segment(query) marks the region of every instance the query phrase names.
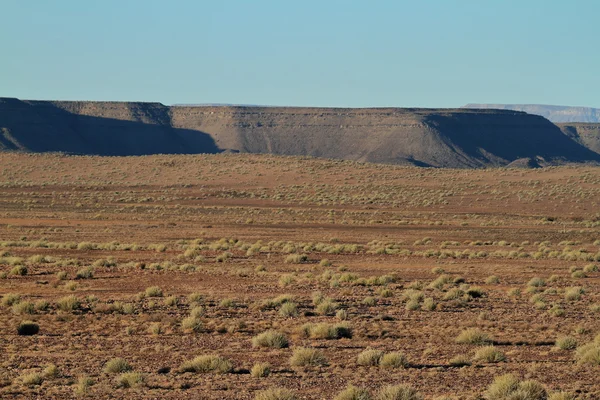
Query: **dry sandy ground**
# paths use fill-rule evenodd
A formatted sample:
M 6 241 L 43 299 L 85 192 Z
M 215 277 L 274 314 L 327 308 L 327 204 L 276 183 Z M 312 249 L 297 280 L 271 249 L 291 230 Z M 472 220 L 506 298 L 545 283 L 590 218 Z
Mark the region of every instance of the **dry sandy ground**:
M 566 167 L 531 170 L 434 170 L 303 158 L 248 155 L 164 156 L 117 158 L 3 154 L 0 160 L 0 295 L 0 398 L 56 398 L 253 399 L 258 391 L 276 387 L 288 388 L 301 399 L 330 399 L 350 384 L 373 391 L 388 384 L 410 384 L 430 400 L 443 395 L 459 399 L 479 399 L 495 377 L 509 372 L 544 384 L 549 391 L 565 390 L 583 399 L 599 399 L 598 364 L 577 362 L 575 350 L 556 348 L 555 340 L 568 335 L 580 346 L 593 341 L 600 330 L 600 274 L 594 266 L 600 265 L 600 168 Z M 457 336 L 467 328 L 478 328 L 506 358 L 501 363 L 475 359 L 479 345 L 456 343 Z M 408 362 L 401 368 L 358 365 L 357 356 L 368 348 L 404 354 Z M 182 372 L 182 363 L 201 355 L 218 355 L 231 361 L 231 372 Z M 304 335 L 306 323 L 346 324 L 353 337 L 330 339 Z M 116 357 L 123 357 L 144 381 L 127 388 L 119 383 L 120 373 L 105 372 L 105 363 Z M 299 347 L 319 349 L 326 358 L 325 366 L 291 366 L 290 357 Z M 290 344 L 283 348 L 253 347 L 252 338 L 269 329 L 285 334 Z M 17 326 L 27 319 L 40 325 L 38 335 L 17 335 Z M 249 373 L 257 362 L 269 362 L 272 374 L 261 379 Z M 285 301 L 296 304 L 296 315 L 282 315 L 280 308 Z M 190 330 L 181 324 L 194 311 L 199 330 Z M 315 291 L 334 303 L 328 311 L 318 305 Z M 161 297 L 139 295 L 152 285 L 162 288 Z M 60 300 L 73 295 L 80 303 L 71 309 Z M 539 288 L 527 284 L 536 276 L 546 281 Z M 92 379 L 89 388 L 78 383 L 83 375 Z M 76 278 L 88 266 L 93 276 Z M 468 365 L 456 366 L 457 355 Z M 44 370 L 55 364 L 56 374 Z

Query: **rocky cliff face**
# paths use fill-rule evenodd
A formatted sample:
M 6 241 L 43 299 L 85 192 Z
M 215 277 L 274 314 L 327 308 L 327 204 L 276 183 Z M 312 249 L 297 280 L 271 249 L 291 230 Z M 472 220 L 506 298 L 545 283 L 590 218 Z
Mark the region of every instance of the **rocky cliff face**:
M 260 107 L 203 106 L 184 106 L 168 107 L 158 103 L 74 102 L 23 101 L 15 99 L 0 99 L 0 149 L 38 152 L 59 151 L 83 154 L 116 155 L 135 155 L 165 153 L 212 153 L 226 151 L 288 155 L 303 155 L 364 161 L 440 167 L 471 168 L 507 165 L 518 160 L 535 160 L 534 164 L 599 161 L 600 156 L 563 134 L 560 129 L 542 117 L 513 111 L 456 109 L 409 109 L 387 108 L 365 109 Z M 519 161 L 525 166 L 533 163 Z
M 600 123 L 565 123 L 563 124 L 557 124 L 564 134 L 589 149 L 599 154 L 600 154 Z
M 576 122 L 600 123 L 600 109 L 585 107 L 576 107 L 547 105 L 525 104 L 467 104 L 462 108 L 481 109 L 502 109 L 520 111 L 542 116 L 555 123 Z

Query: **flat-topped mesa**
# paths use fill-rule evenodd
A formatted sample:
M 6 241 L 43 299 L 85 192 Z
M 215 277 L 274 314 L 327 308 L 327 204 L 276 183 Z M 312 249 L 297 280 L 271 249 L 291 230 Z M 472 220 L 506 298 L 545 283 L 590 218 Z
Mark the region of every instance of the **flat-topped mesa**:
M 600 154 L 600 123 L 561 123 L 557 124 L 564 134 L 589 149 L 599 154 Z
M 117 155 L 137 155 L 163 153 L 213 153 L 224 151 L 310 156 L 375 162 L 439 167 L 472 168 L 507 165 L 516 160 L 531 159 L 542 165 L 569 162 L 598 162 L 600 156 L 563 134 L 560 129 L 542 117 L 516 111 L 504 110 L 393 108 L 325 108 L 234 106 L 166 106 L 159 103 L 109 102 L 23 101 L 13 99 L 0 99 L 0 149 L 38 152 L 59 151 L 82 154 Z
M 467 104 L 463 108 L 480 109 L 502 109 L 522 111 L 532 114 L 540 115 L 555 123 L 587 122 L 590 123 L 600 123 L 600 109 L 588 107 L 578 107 L 551 105 L 529 104 Z

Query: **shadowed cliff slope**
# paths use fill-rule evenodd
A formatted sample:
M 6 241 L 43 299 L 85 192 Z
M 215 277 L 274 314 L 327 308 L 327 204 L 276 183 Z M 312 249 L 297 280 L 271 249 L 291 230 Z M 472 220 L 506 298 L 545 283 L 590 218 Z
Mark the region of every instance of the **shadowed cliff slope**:
M 471 168 L 506 165 L 515 162 L 520 165 L 542 165 L 567 162 L 600 161 L 600 156 L 564 135 L 559 128 L 542 117 L 514 111 L 455 109 L 415 109 L 377 108 L 363 109 L 205 106 L 185 106 L 169 107 L 156 103 L 80 102 L 23 101 L 15 99 L 0 99 L 0 149 L 36 152 L 61 151 L 81 154 L 132 155 L 163 153 L 211 153 L 227 151 L 289 155 L 303 155 L 364 161 L 440 167 Z
M 569 137 L 582 145 L 595 152 L 600 154 L 600 123 L 566 123 L 562 124 L 557 124 L 562 131 Z

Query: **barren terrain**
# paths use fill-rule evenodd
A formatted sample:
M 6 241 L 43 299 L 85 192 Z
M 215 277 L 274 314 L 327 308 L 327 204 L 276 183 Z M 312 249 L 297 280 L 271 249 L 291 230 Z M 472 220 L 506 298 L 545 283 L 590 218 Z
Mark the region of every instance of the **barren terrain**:
M 0 398 L 254 399 L 262 390 L 285 388 L 300 399 L 332 399 L 350 384 L 375 393 L 385 385 L 409 385 L 428 399 L 481 399 L 494 378 L 507 373 L 543 384 L 548 393 L 563 391 L 580 399 L 600 399 L 598 379 L 600 346 L 600 295 L 600 169 L 592 167 L 554 167 L 531 170 L 503 169 L 474 170 L 428 169 L 307 158 L 239 154 L 106 157 L 17 154 L 5 153 L 0 158 Z M 33 321 L 19 332 L 17 328 L 25 321 Z

